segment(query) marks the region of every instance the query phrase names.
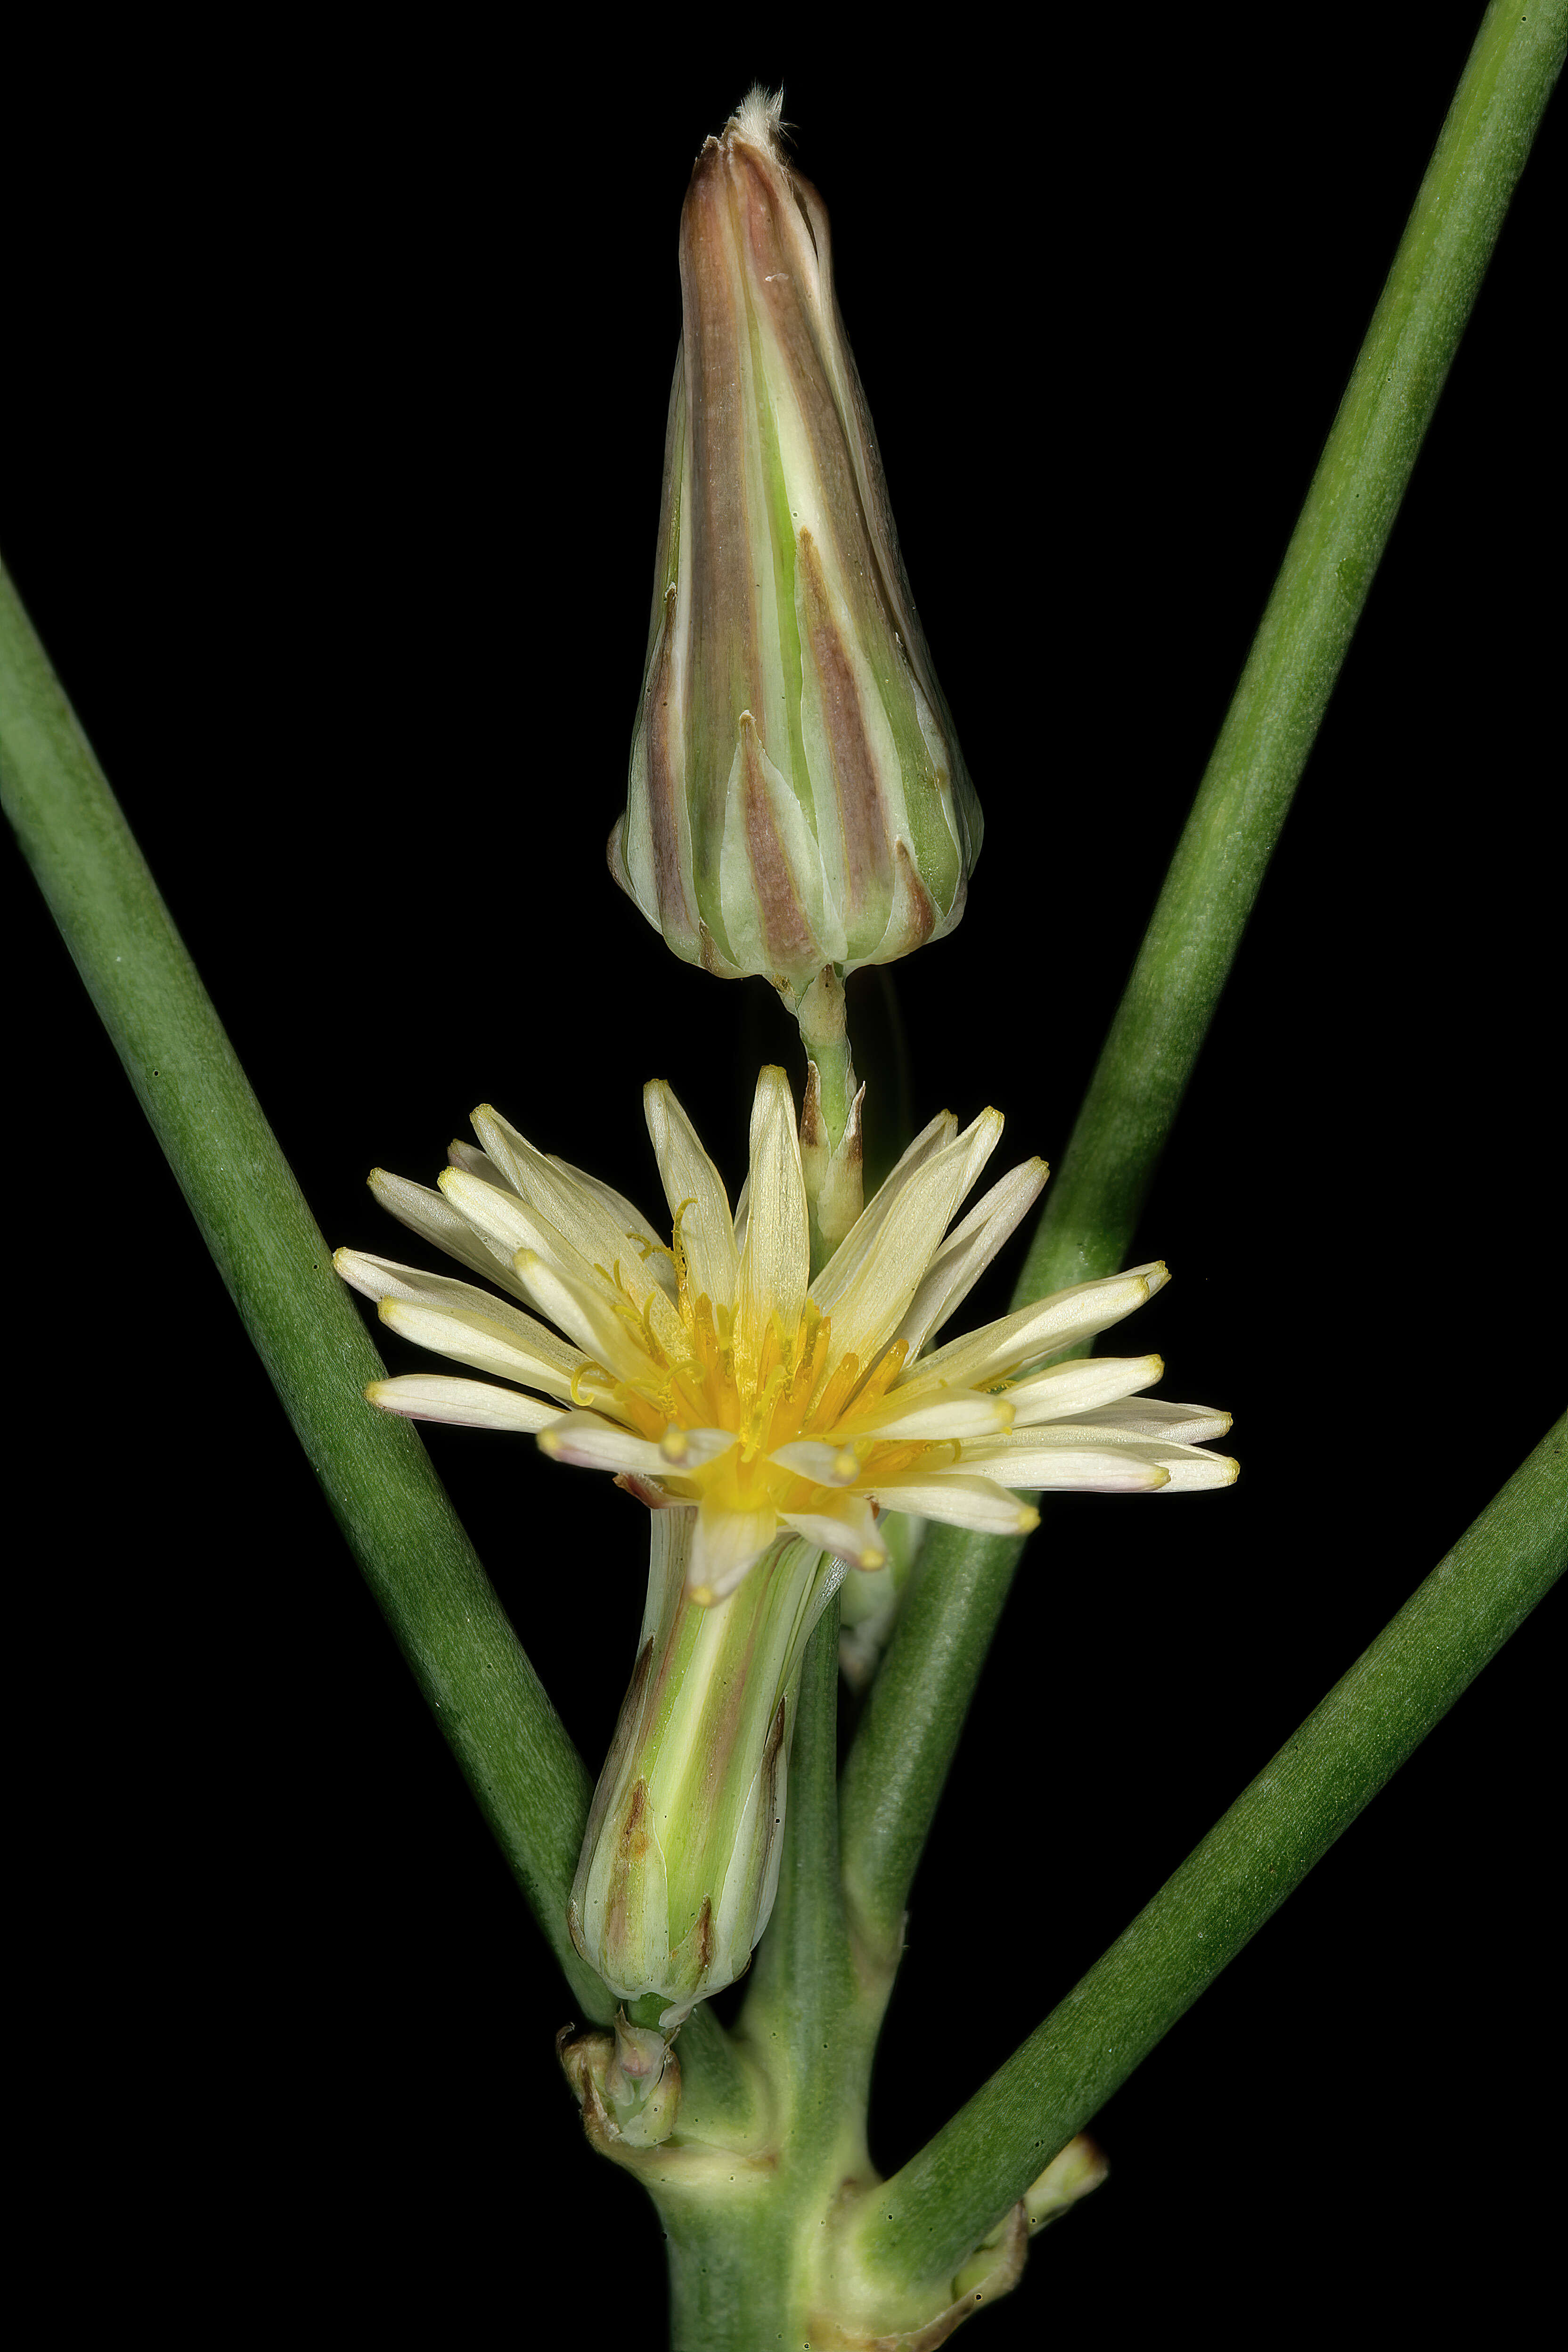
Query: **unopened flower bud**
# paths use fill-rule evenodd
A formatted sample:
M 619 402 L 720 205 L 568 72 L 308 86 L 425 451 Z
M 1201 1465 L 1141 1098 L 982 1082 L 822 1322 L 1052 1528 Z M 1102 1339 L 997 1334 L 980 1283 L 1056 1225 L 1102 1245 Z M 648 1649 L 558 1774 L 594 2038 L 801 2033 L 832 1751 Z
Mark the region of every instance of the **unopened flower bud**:
M 605 2088 L 606 2103 L 622 2137 L 637 2147 L 655 2146 L 668 2138 L 674 2126 L 680 2088 L 679 2063 L 665 2034 L 631 2025 L 622 2010 L 616 2020 L 614 2055 L 606 2071 Z
M 1026 2191 L 1024 2201 L 1028 2229 L 1031 2235 L 1068 2210 L 1072 2205 L 1103 2183 L 1109 2173 L 1110 2164 L 1099 2147 L 1087 2135 L 1077 2135 Z
M 590 2032 L 578 2035 L 569 2024 L 556 2037 L 557 2053 L 568 2081 L 580 2102 L 587 2135 L 602 2153 L 616 2155 L 619 2148 L 639 2150 L 657 2147 L 668 2139 L 675 2127 L 681 2089 L 680 2064 L 669 2036 L 630 2024 L 623 2010 L 617 2013 L 613 2033 Z
M 834 296 L 826 213 L 814 189 L 786 164 L 780 134 L 780 102 L 756 89 L 696 162 L 679 229 L 684 329 L 670 403 L 650 641 L 631 758 L 627 808 L 609 840 L 611 871 L 679 956 L 723 975 L 764 974 L 794 1006 L 821 968 L 891 961 L 956 925 L 982 836 L 981 813 L 912 604 L 868 410 Z
M 648 1595 L 634 1676 L 593 1804 L 568 1909 L 568 1928 L 581 1956 L 625 2002 L 656 1995 L 667 2003 L 658 2022 L 668 2032 L 696 2004 L 743 1974 L 771 1912 L 778 1882 L 789 1759 L 805 1641 L 842 1575 L 842 1566 L 799 1539 L 782 1542 L 725 1598 L 707 1606 L 689 1599 L 685 1587 L 696 1511 L 668 1507 L 653 1512 Z

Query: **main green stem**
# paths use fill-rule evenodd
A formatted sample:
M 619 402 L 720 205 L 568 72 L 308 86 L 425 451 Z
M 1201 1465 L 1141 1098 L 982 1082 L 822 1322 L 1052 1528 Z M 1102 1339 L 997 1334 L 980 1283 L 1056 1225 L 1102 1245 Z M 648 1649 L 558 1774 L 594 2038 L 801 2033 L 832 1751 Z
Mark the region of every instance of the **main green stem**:
M 749 2171 L 740 2175 L 732 2199 L 685 2192 L 678 2168 L 662 2179 L 647 2173 L 670 2239 L 672 2343 L 678 2352 L 739 2352 L 741 2347 L 798 2339 L 808 2324 L 824 2221 L 841 2182 L 867 2171 L 865 2125 L 870 2060 L 887 1985 L 867 1988 L 857 1973 L 844 1914 L 837 1864 L 837 1712 L 838 1612 L 834 1601 L 806 1646 L 790 1769 L 784 1851 L 774 1909 L 752 1969 L 734 2041 L 771 2088 L 773 2111 L 763 2185 Z M 691 2124 L 683 2104 L 677 2132 Z

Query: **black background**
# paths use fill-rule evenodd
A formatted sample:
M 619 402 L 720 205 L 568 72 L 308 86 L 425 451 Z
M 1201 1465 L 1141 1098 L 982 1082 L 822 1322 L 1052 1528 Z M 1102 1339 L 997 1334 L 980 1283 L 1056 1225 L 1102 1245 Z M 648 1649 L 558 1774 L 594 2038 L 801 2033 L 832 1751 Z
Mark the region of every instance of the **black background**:
M 16 83 L 0 545 L 328 1239 L 398 1253 L 362 1185 L 373 1161 L 428 1180 L 476 1101 L 491 1098 L 541 1142 L 654 1204 L 638 1093 L 666 1075 L 736 1181 L 757 1062 L 792 1034 L 762 985 L 724 985 L 676 963 L 612 886 L 602 848 L 622 789 L 643 652 L 669 369 L 679 325 L 675 232 L 690 155 L 756 74 L 784 85 L 801 164 L 833 215 L 841 301 L 878 424 L 911 582 L 986 814 L 969 915 L 951 940 L 897 971 L 920 1118 L 994 1100 L 1011 1156 L 1057 1160 L 1471 39 L 1475 12 L 1325 8 L 1080 16 L 1047 44 L 952 26 L 942 47 L 874 64 L 816 26 L 660 37 L 548 66 L 515 34 L 331 44 L 304 29 L 233 28 L 206 50 L 122 36 Z M 1231 1494 L 1148 1505 L 1068 1496 L 1026 1561 L 913 1895 L 908 1950 L 874 2086 L 873 2156 L 893 2169 L 1078 1979 L 1536 1444 L 1562 1404 L 1561 105 L 1547 119 L 1152 1197 L 1133 1259 L 1163 1255 L 1176 1276 L 1131 1343 L 1160 1348 L 1171 1394 L 1226 1403 L 1242 1483 Z M 651 2207 L 588 2154 L 551 2052 L 567 1994 L 356 1574 L 20 860 L 6 851 L 4 948 L 20 1328 L 11 1331 L 16 1509 L 42 1491 L 47 1530 L 23 1547 L 19 1811 L 47 2210 L 86 2213 L 83 2292 L 162 2309 L 174 2326 L 265 2305 L 461 2336 L 566 2288 L 580 2341 L 615 2342 L 640 2291 L 658 2302 L 658 2229 Z M 1024 2290 L 984 2319 L 985 2342 L 1043 2341 L 1047 2326 L 1114 2343 L 1178 2311 L 1224 2341 L 1398 2317 L 1408 2328 L 1470 2292 L 1500 2330 L 1540 2282 L 1561 2193 L 1559 1595 L 1500 1657 L 1098 2123 L 1110 2184 L 1037 2245 Z M 644 1529 L 607 1483 L 545 1464 L 521 1444 L 437 1431 L 430 1450 L 572 1736 L 596 1769 L 631 1664 Z M 999 1311 L 1017 1246 L 973 1311 Z

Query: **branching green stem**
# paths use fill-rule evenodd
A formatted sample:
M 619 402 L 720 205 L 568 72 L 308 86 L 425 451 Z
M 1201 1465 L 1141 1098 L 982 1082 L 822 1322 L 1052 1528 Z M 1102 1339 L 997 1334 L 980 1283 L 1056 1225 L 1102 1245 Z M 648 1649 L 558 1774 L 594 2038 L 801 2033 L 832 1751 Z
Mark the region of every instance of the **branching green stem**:
M 909 1893 L 970 1703 L 1024 1546 L 1022 1538 L 981 1537 L 935 1523 L 927 1528 L 892 1641 L 878 1670 L 841 1781 L 840 1817 L 846 1901 L 855 1934 L 889 1966 L 897 1961 Z
M 1568 0 L 1542 7 L 1490 7 L 1483 23 L 1342 401 L 1241 679 L 1036 1233 L 1014 1305 L 1119 1267 L 1300 774 L 1568 43 Z M 845 1773 L 842 1831 L 846 1881 L 868 1932 L 891 1935 L 1020 1549 L 1016 1544 L 935 1532 L 916 1602 L 899 1627 L 861 1721 Z
M 870 2202 L 858 2248 L 869 2272 L 906 2287 L 917 2277 L 939 2283 L 1126 2078 L 1347 1828 L 1568 1567 L 1568 1418 L 1559 1421 L 1456 1546 L 1107 1953 L 973 2099 Z
M 613 2006 L 568 1944 L 563 1916 L 591 1793 L 587 1773 L 528 1660 L 412 1426 L 364 1408 L 363 1388 L 384 1370 L 113 796 L 5 573 L 0 569 L 0 799 L 89 993 L 342 1528 L 586 2016 L 602 2022 Z
M 1331 429 L 1238 686 L 1060 1166 L 1055 1171 L 1021 1284 L 1022 1297 L 1035 1297 L 1119 1268 L 1309 755 L 1568 45 L 1566 0 L 1529 5 L 1492 3 L 1482 24 Z

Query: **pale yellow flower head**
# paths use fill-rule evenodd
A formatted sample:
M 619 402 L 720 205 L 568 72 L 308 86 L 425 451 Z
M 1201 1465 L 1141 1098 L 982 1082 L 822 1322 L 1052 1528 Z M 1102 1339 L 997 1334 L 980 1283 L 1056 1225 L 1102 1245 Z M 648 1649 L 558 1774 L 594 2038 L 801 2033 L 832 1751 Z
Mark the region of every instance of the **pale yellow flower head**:
M 782 1533 L 795 1533 L 864 1569 L 884 1563 L 878 1511 L 891 1508 L 999 1534 L 1027 1531 L 1038 1517 L 1012 1489 L 1162 1490 L 1230 1483 L 1237 1465 L 1202 1446 L 1229 1428 L 1229 1414 L 1142 1396 L 1163 1370 L 1160 1357 L 1051 1361 L 1143 1303 L 1168 1277 L 1158 1262 L 1057 1294 L 923 1354 L 1037 1197 L 1047 1172 L 1038 1159 L 1014 1168 L 952 1224 L 1001 1135 L 1001 1116 L 988 1109 L 962 1132 L 944 1111 L 918 1136 L 816 1279 L 810 1282 L 807 1212 L 794 1102 L 782 1069 L 760 1074 L 751 1121 L 749 1172 L 733 1212 L 719 1174 L 667 1083 L 645 1089 L 645 1107 L 669 1213 L 668 1240 L 616 1191 L 533 1147 L 488 1106 L 473 1114 L 481 1150 L 456 1142 L 436 1193 L 376 1171 L 371 1187 L 394 1215 L 510 1296 L 342 1249 L 334 1263 L 396 1332 L 492 1379 L 417 1374 L 375 1382 L 366 1394 L 384 1411 L 529 1433 L 556 1459 L 610 1471 L 651 1507 L 695 1508 L 687 1588 L 700 1601 L 722 1598 Z

